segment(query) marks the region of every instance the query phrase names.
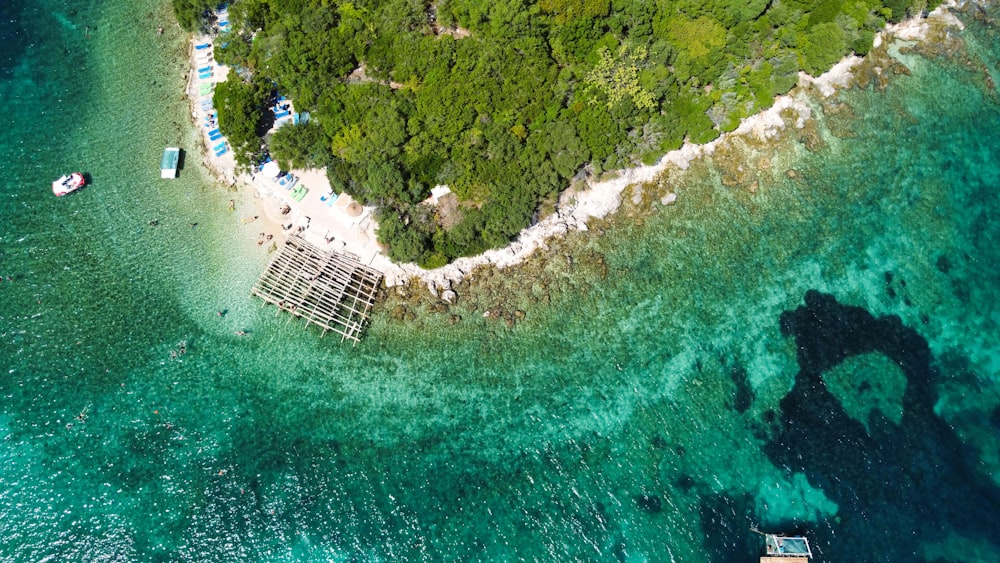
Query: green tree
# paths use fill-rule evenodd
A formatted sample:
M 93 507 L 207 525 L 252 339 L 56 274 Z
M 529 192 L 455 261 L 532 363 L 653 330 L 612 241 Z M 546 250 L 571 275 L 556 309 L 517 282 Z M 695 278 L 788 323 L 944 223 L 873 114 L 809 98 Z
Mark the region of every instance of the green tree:
M 326 166 L 332 159 L 329 151 L 330 141 L 321 127 L 312 120 L 304 124 L 296 125 L 286 125 L 278 128 L 268 140 L 268 144 L 271 154 L 287 168 L 318 168 Z
M 231 69 L 226 81 L 218 84 L 213 96 L 215 106 L 218 112 L 219 129 L 226 136 L 233 149 L 237 162 L 243 166 L 249 166 L 259 148 L 263 113 L 262 108 L 271 91 L 261 81 L 247 81 L 241 78 L 235 70 Z
M 821 74 L 830 68 L 845 55 L 846 48 L 845 34 L 842 29 L 833 22 L 817 24 L 811 28 L 801 51 L 802 66 L 805 71 L 814 76 Z
M 213 0 L 172 0 L 171 2 L 174 14 L 181 28 L 189 32 L 197 30 L 203 26 L 205 22 L 203 15 L 218 3 Z
M 599 61 L 587 76 L 586 81 L 600 91 L 607 99 L 609 109 L 628 97 L 638 108 L 645 110 L 651 110 L 655 107 L 656 102 L 652 94 L 639 85 L 639 73 L 642 65 L 645 61 L 647 54 L 646 48 L 642 46 L 630 47 L 622 45 L 615 56 L 604 46 L 598 50 Z

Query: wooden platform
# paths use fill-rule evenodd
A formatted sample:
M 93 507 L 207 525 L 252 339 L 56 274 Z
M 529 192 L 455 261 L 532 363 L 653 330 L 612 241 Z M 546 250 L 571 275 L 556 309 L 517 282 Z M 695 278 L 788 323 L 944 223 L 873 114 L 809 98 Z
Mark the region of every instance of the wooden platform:
M 382 273 L 365 266 L 353 258 L 343 254 L 325 251 L 297 236 L 290 236 L 279 250 L 250 293 L 290 314 L 295 318 L 306 319 L 306 326 L 314 323 L 323 329 L 323 335 L 330 331 L 341 335 L 341 341 L 349 339 L 357 343 L 367 322 L 382 280 Z
M 760 563 L 809 563 L 809 558 L 802 556 L 790 556 L 792 557 L 784 556 L 779 557 L 769 556 L 762 556 L 760 559 Z

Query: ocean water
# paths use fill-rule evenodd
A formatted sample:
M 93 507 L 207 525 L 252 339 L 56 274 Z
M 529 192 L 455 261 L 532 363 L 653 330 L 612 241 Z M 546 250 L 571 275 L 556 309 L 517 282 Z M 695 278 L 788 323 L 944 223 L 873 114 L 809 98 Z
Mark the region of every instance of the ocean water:
M 885 90 L 855 89 L 814 105 L 820 119 L 767 145 L 739 141 L 633 195 L 616 216 L 552 243 L 550 252 L 526 265 L 458 286 L 459 303 L 446 311 L 390 293 L 360 345 L 351 348 L 298 325 L 248 297 L 269 256 L 240 217 L 253 213 L 249 195 L 216 185 L 203 169 L 182 88 L 186 65 L 185 38 L 171 26 L 159 37 L 155 27 L 170 20 L 168 3 L 30 0 L 0 5 L 0 93 L 6 101 L 0 175 L 0 560 L 247 561 L 753 561 L 763 543 L 750 529 L 806 533 L 820 561 L 1000 561 L 995 521 L 1000 513 L 1000 375 L 996 294 L 1000 277 L 1000 105 L 993 81 L 1000 78 L 998 9 L 971 10 L 953 56 L 901 55 L 910 72 L 893 77 Z M 70 169 L 89 173 L 93 185 L 66 198 L 53 198 L 48 183 Z M 188 151 L 179 180 L 158 180 L 159 154 L 169 144 Z M 680 194 L 673 207 L 655 203 L 667 189 Z

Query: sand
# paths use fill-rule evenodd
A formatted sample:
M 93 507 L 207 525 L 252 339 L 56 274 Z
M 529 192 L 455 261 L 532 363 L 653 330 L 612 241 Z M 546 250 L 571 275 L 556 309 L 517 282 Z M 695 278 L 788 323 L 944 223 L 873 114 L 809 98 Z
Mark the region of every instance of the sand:
M 510 245 L 471 257 L 461 258 L 441 268 L 426 271 L 415 264 L 396 264 L 391 262 L 378 244 L 372 207 L 362 208 L 359 216 L 353 217 L 347 210 L 351 201 L 342 194 L 332 206 L 320 199 L 331 190 L 323 170 L 290 170 L 309 191 L 300 203 L 293 201 L 287 191 L 260 175 L 237 175 L 231 153 L 220 158 L 209 152 L 205 164 L 224 183 L 236 182 L 253 187 L 261 219 L 260 232 L 277 236 L 295 233 L 327 249 L 350 253 L 364 263 L 382 271 L 389 286 L 404 284 L 414 277 L 424 282 L 433 293 L 449 288 L 478 266 L 491 265 L 501 269 L 520 263 L 537 250 L 547 248 L 546 241 L 572 230 L 586 230 L 589 219 L 606 217 L 620 207 L 622 193 L 629 186 L 653 181 L 669 167 L 687 168 L 694 159 L 713 153 L 716 147 L 730 136 L 751 136 L 759 140 L 771 139 L 788 125 L 801 129 L 811 116 L 810 91 L 817 91 L 824 97 L 832 96 L 839 89 L 851 86 L 853 68 L 863 60 L 851 54 L 818 78 L 800 72 L 798 85 L 790 93 L 778 97 L 772 107 L 744 120 L 737 129 L 709 143 L 697 145 L 686 142 L 682 147 L 666 154 L 655 164 L 619 170 L 607 175 L 610 179 L 599 181 L 591 177 L 563 192 L 555 213 L 522 231 Z M 951 0 L 931 12 L 926 19 L 918 18 L 888 26 L 875 38 L 875 45 L 894 40 L 918 41 L 927 37 L 931 20 L 938 24 L 961 28 L 961 22 L 947 10 L 956 4 Z M 683 204 L 683 195 L 669 192 L 660 200 L 664 205 Z M 195 101 L 193 105 L 196 122 L 200 125 L 203 118 Z M 188 93 L 197 101 L 197 85 L 189 85 Z M 221 67 L 213 76 L 214 81 L 225 80 Z M 292 209 L 288 215 L 281 215 L 279 211 L 286 204 Z M 795 116 L 787 122 L 782 114 Z M 192 65 L 196 53 L 192 46 Z

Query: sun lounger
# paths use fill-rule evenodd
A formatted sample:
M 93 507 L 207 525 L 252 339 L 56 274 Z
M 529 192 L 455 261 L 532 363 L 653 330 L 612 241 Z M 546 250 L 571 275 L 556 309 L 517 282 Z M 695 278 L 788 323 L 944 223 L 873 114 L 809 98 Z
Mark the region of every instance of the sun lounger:
M 217 151 L 226 147 L 226 143 L 224 141 L 220 143 L 213 147 L 213 150 Z
M 297 181 L 297 178 L 290 174 L 286 174 L 278 180 L 278 185 L 285 188 L 287 190 L 294 186 Z
M 211 72 L 205 72 L 207 73 L 203 73 L 199 74 L 199 79 L 209 79 L 213 76 Z
M 338 200 L 339 195 L 334 193 L 327 197 L 326 202 L 327 206 L 332 208 L 333 204 Z
M 210 141 L 216 141 L 224 138 L 224 136 L 220 133 L 216 133 L 214 134 L 210 134 L 209 137 Z
M 203 100 L 202 99 L 200 107 L 203 111 L 207 111 L 212 109 L 213 107 L 213 102 L 211 98 L 207 98 Z
M 197 72 L 202 73 L 206 72 L 210 72 L 212 70 L 212 66 L 210 65 L 197 69 Z
M 202 50 L 207 49 L 211 47 L 211 43 L 209 41 L 208 43 L 198 44 L 200 45 L 195 45 L 195 49 L 198 50 Z
M 280 119 L 286 117 L 290 115 L 290 112 L 286 111 L 282 111 L 284 112 L 276 113 L 275 116 L 275 120 Z
M 223 147 L 223 148 L 215 152 L 215 156 L 220 157 L 227 153 L 227 148 Z
M 212 93 L 213 85 L 211 84 L 201 84 L 199 88 L 199 91 L 200 95 L 206 95 Z
M 302 201 L 302 200 L 308 192 L 308 189 L 304 186 L 300 185 L 298 188 L 291 193 L 291 197 L 296 201 Z
M 215 128 L 215 129 L 208 131 L 208 135 L 212 135 L 219 134 L 220 132 L 218 128 Z

